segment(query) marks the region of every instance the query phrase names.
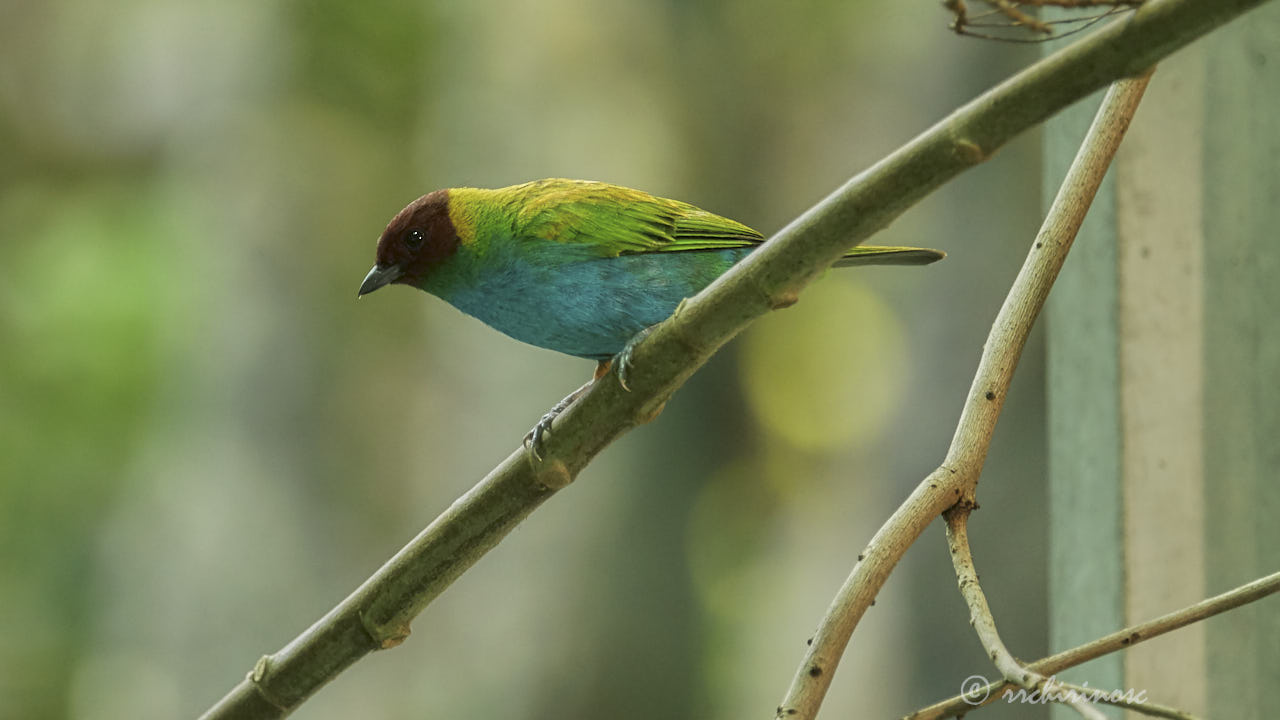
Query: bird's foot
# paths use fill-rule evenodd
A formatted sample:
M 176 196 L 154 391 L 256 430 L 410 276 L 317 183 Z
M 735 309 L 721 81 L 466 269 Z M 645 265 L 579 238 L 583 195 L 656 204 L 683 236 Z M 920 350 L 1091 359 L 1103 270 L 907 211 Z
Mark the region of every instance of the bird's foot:
M 555 418 L 560 413 L 553 411 L 543 415 L 536 425 L 526 434 L 523 440 L 524 447 L 529 450 L 535 461 L 542 461 L 541 451 L 544 436 L 548 433 Z
M 624 391 L 630 391 L 629 380 L 630 372 L 633 366 L 633 357 L 634 349 L 652 333 L 655 325 L 642 330 L 629 340 L 622 350 L 613 360 L 619 382 Z
M 550 433 L 554 420 L 587 390 L 595 380 L 587 383 L 561 400 L 546 413 L 541 418 L 535 426 L 527 433 L 523 440 L 523 445 L 529 450 L 535 461 L 542 461 L 543 438 Z

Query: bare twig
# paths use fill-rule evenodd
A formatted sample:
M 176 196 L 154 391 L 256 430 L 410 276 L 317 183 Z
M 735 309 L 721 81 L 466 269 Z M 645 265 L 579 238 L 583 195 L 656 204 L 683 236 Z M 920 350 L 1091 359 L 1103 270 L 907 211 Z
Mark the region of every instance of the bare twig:
M 981 587 L 973 560 L 967 534 L 967 521 L 974 506 L 963 502 L 945 513 L 949 548 L 961 592 L 970 610 L 970 620 L 985 650 L 1006 681 L 1027 690 L 1037 691 L 1050 701 L 1066 703 L 1086 718 L 1104 718 L 1090 703 L 1104 703 L 1154 716 L 1173 718 L 1180 720 L 1196 720 L 1193 716 L 1180 710 L 1148 702 L 1141 702 L 1060 681 L 1051 676 L 1047 677 L 1028 668 L 1014 658 L 998 635 L 993 617 Z
M 970 621 L 989 657 L 1006 680 L 1028 690 L 1038 689 L 1058 702 L 1066 703 L 1088 720 L 1106 720 L 1102 714 L 1077 695 L 1054 693 L 1055 683 L 1046 677 L 1028 670 L 1015 659 L 1000 638 L 991 612 L 980 584 L 972 556 L 967 534 L 967 521 L 975 505 L 966 501 L 962 501 L 945 513 L 948 544 L 960 591 L 970 609 Z
M 1068 9 L 1102 7 L 1112 7 L 1127 6 L 1136 7 L 1141 5 L 1148 0 L 1017 0 L 1016 4 L 1025 6 L 1044 7 L 1056 7 Z
M 1028 664 L 1026 668 L 1044 675 L 1052 675 L 1104 655 L 1129 648 L 1139 643 L 1280 592 L 1280 571 L 1177 611 L 1117 631 L 1087 643 Z M 968 689 L 964 695 L 958 695 L 905 716 L 903 720 L 935 720 L 963 713 L 996 701 L 1010 688 L 1010 683 L 1002 680 L 985 686 Z
M 974 505 L 962 501 L 945 513 L 948 546 L 960 591 L 969 609 L 971 623 L 985 651 L 1005 679 L 1027 689 L 1033 688 L 1046 679 L 1025 669 L 1010 653 L 999 636 L 993 617 L 980 584 L 972 556 L 967 534 L 967 522 Z
M 1194 716 L 1182 710 L 1146 701 L 1130 700 L 1123 696 L 1060 681 L 1051 676 L 1047 677 L 1030 669 L 1015 659 L 999 637 L 993 617 L 980 584 L 967 535 L 967 521 L 975 506 L 963 502 L 944 513 L 949 548 L 961 592 L 970 610 L 970 620 L 985 650 L 1006 681 L 1028 690 L 1037 690 L 1051 701 L 1067 703 L 1085 717 L 1103 717 L 1088 703 L 1104 703 L 1152 716 L 1185 720 L 1197 720 Z
M 990 0 L 994 7 L 1002 14 L 1009 18 L 1013 25 L 1027 28 L 1032 31 L 1047 34 L 1051 32 L 1049 26 L 1024 12 L 1015 3 L 1008 0 Z
M 972 15 L 963 0 L 944 0 L 943 5 L 955 16 L 949 27 L 958 34 L 988 40 L 1019 43 L 1037 43 L 1059 39 L 1078 33 L 1111 16 L 1130 11 L 1141 5 L 1144 0 L 978 0 L 981 4 L 992 9 Z M 1067 11 L 1083 9 L 1099 10 L 1094 13 L 1045 19 L 1037 18 L 1024 10 L 1023 6 L 1038 7 L 1054 6 Z M 998 32 L 982 32 L 978 30 L 993 30 Z

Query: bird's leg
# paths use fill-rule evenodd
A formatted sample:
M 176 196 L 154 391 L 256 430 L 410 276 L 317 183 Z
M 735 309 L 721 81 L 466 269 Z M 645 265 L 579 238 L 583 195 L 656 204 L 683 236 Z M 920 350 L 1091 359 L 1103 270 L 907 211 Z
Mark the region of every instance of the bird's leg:
M 555 418 L 586 392 L 598 379 L 608 372 L 612 361 L 599 361 L 592 379 L 554 405 L 524 437 L 523 443 L 531 452 L 535 460 L 541 461 L 541 450 L 544 436 L 549 433 Z
M 632 364 L 633 349 L 642 342 L 653 332 L 656 325 L 642 330 L 632 337 L 614 359 L 617 365 L 616 373 L 621 387 L 626 391 L 630 391 L 628 379 Z
M 598 380 L 606 374 L 607 374 L 612 364 L 612 359 L 608 360 L 598 361 L 597 367 L 594 373 L 592 382 Z

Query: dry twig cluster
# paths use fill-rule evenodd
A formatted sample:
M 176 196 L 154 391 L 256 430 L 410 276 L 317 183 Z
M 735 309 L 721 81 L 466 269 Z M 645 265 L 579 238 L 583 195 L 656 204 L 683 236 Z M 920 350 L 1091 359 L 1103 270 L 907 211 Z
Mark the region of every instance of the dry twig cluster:
M 1040 42 L 1065 37 L 1085 30 L 1106 19 L 1139 7 L 1145 0 L 975 0 L 975 4 L 982 6 L 980 11 L 972 12 L 965 0 L 944 0 L 943 4 L 955 17 L 949 27 L 958 34 L 984 39 L 1011 42 Z M 1040 8 L 1057 8 L 1062 10 L 1052 18 L 1038 18 Z

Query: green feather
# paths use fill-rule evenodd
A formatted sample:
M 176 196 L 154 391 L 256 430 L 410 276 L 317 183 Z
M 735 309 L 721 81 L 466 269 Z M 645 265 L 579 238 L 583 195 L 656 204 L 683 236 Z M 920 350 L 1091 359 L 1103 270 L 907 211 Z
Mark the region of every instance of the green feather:
M 905 246 L 859 246 L 844 255 L 833 266 L 838 267 L 868 265 L 923 265 L 933 263 L 946 257 L 946 253 L 938 250 Z
M 552 178 L 494 190 L 462 189 L 451 191 L 454 203 L 467 203 L 477 216 L 509 226 L 515 237 L 578 245 L 603 258 L 628 254 L 673 252 L 754 247 L 764 241 L 764 236 L 746 225 L 714 214 L 684 202 L 654 196 L 646 192 L 600 182 Z M 860 246 L 848 252 L 836 265 L 898 264 L 911 265 L 931 263 L 946 256 L 943 252 L 921 248 Z
M 744 247 L 757 244 L 764 239 L 759 233 L 740 223 L 709 213 L 687 203 L 657 197 L 644 192 L 604 183 L 561 179 L 547 179 L 505 189 L 521 206 L 516 221 L 516 234 L 564 243 L 588 246 L 604 258 L 633 253 L 667 252 Z

